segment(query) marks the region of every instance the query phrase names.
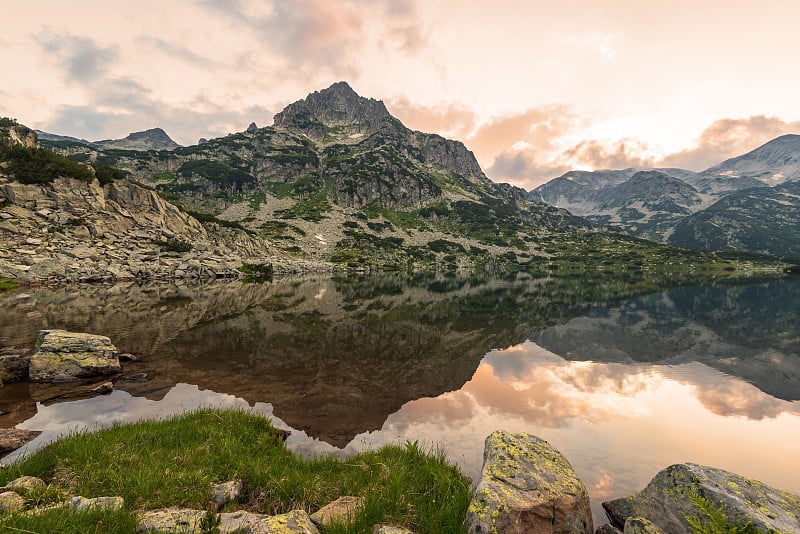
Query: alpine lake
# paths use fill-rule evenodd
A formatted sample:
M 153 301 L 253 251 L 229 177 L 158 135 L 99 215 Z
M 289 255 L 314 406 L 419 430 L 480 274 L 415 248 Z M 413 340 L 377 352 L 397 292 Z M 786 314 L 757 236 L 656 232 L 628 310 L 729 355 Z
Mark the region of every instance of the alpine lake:
M 0 426 L 44 431 L 35 441 L 2 460 L 9 462 L 67 433 L 145 418 L 159 418 L 206 406 L 244 408 L 271 417 L 275 425 L 292 431 L 286 445 L 301 455 L 342 455 L 407 440 L 442 449 L 474 480 L 479 479 L 485 437 L 495 429 L 536 434 L 564 452 L 589 491 L 596 525 L 606 522 L 600 503 L 642 489 L 658 470 L 675 463 L 692 462 L 723 468 L 800 495 L 800 278 L 715 282 L 654 292 L 653 287 L 572 276 L 541 278 L 517 273 L 507 278 L 379 275 L 366 277 L 301 277 L 254 283 L 84 285 L 20 289 L 0 295 L 0 346 L 32 347 L 38 330 L 56 328 L 107 335 L 122 352 L 135 354 L 139 361 L 125 363 L 110 395 L 82 399 L 63 386 L 21 383 L 0 387 Z

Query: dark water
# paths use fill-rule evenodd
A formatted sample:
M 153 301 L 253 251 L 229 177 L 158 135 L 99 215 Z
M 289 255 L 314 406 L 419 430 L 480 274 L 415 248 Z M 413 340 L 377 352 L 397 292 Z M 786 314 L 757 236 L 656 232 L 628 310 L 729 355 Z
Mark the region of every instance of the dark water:
M 343 454 L 409 439 L 440 445 L 471 477 L 479 475 L 484 438 L 495 429 L 530 432 L 550 441 L 568 457 L 589 490 L 597 522 L 604 520 L 598 503 L 641 489 L 661 467 L 689 461 L 725 468 L 800 494 L 800 280 L 794 278 L 758 283 L 685 288 L 653 293 L 653 288 L 586 279 L 453 279 L 422 277 L 411 280 L 388 276 L 359 279 L 289 279 L 267 284 L 222 283 L 203 286 L 94 286 L 31 290 L 0 295 L 0 346 L 31 346 L 38 329 L 56 327 L 108 335 L 121 350 L 139 355 L 142 361 L 124 365 L 124 374 L 146 373 L 146 379 L 117 380 L 111 396 L 71 401 L 72 391 L 34 384 L 5 385 L 0 391 L 0 426 L 45 430 L 31 448 L 77 428 L 107 425 L 111 422 L 163 416 L 206 405 L 250 407 L 295 431 L 288 443 L 298 452 Z

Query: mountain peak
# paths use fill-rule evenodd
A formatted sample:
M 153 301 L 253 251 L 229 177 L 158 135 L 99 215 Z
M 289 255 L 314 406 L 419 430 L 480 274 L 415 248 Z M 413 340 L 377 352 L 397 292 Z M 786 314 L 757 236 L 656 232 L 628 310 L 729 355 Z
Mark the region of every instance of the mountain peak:
M 106 149 L 147 150 L 170 150 L 180 147 L 177 143 L 171 139 L 168 135 L 162 128 L 157 127 L 138 132 L 133 132 L 123 139 L 99 141 L 93 144 Z
M 379 129 L 384 120 L 391 117 L 382 101 L 359 96 L 347 82 L 339 81 L 325 89 L 311 93 L 306 98 L 290 104 L 274 117 L 274 126 L 300 130 L 313 138 L 322 138 L 327 134 L 341 134 L 354 135 L 371 133 Z
M 740 156 L 729 159 L 703 172 L 704 175 L 716 175 L 728 178 L 753 178 L 767 185 L 772 186 L 788 181 L 800 179 L 800 135 L 794 134 L 786 134 L 773 139 L 751 151 Z

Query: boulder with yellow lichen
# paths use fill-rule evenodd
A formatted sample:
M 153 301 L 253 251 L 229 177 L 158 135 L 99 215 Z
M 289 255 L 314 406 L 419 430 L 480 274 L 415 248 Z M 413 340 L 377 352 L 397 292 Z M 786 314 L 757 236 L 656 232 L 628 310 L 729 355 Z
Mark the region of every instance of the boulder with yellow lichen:
M 642 531 L 632 529 L 631 518 L 646 520 L 652 528 L 673 534 L 691 534 L 697 530 L 693 523 L 701 525 L 716 522 L 726 522 L 729 528 L 749 528 L 765 532 L 800 532 L 800 497 L 784 491 L 773 488 L 762 483 L 721 469 L 689 463 L 670 466 L 659 472 L 643 490 L 630 496 L 602 503 L 611 523 L 619 528 L 624 528 L 624 533 Z
M 587 490 L 563 455 L 545 441 L 526 433 L 514 434 L 503 431 L 495 431 L 486 440 L 482 477 L 476 489 L 475 495 L 468 509 L 466 523 L 471 534 L 494 534 L 536 532 L 545 532 L 555 534 L 592 534 L 593 526 Z

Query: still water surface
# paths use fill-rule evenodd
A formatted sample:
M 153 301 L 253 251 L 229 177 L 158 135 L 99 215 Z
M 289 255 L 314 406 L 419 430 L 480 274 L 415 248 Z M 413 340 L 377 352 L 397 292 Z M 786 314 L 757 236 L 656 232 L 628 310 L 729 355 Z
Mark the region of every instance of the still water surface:
M 690 461 L 724 468 L 800 494 L 800 282 L 797 278 L 758 283 L 685 288 L 650 294 L 648 288 L 583 280 L 517 278 L 504 280 L 373 277 L 364 279 L 289 279 L 267 284 L 222 283 L 204 286 L 96 286 L 30 290 L 0 295 L 0 346 L 31 346 L 38 329 L 59 327 L 108 335 L 121 350 L 139 355 L 141 361 L 124 365 L 124 373 L 109 396 L 74 401 L 62 389 L 32 384 L 6 385 L 0 393 L 0 425 L 45 431 L 28 449 L 36 448 L 63 432 L 122 421 L 165 416 L 201 406 L 248 406 L 294 431 L 287 444 L 302 454 L 345 454 L 409 439 L 439 445 L 473 478 L 479 477 L 484 438 L 495 429 L 531 432 L 551 442 L 566 455 L 589 490 L 596 523 L 606 522 L 599 503 L 641 489 L 657 471 L 670 464 Z

